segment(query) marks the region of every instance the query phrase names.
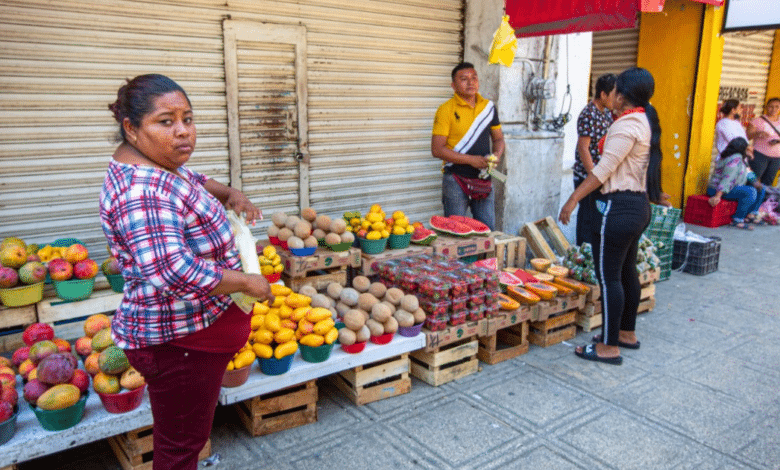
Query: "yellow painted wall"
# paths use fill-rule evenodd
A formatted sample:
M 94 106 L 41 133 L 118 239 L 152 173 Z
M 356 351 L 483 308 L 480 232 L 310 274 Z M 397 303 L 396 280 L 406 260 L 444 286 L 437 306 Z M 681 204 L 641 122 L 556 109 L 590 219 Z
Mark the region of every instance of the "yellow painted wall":
M 658 112 L 662 131 L 661 147 L 663 152 L 662 171 L 662 190 L 671 195 L 672 204 L 679 208 L 687 191 L 684 187 L 691 126 L 691 117 L 702 21 L 703 4 L 686 0 L 666 0 L 663 13 L 643 13 L 641 17 L 638 50 L 637 65 L 650 71 L 655 79 L 655 92 L 651 102 Z M 719 82 L 720 72 L 719 67 L 716 76 Z M 714 102 L 717 103 L 717 88 Z
M 713 150 L 713 145 L 715 134 L 714 125 L 716 121 L 724 43 L 724 39 L 719 33 L 722 26 L 724 9 L 720 7 L 706 6 L 701 36 L 701 41 L 697 80 L 695 85 L 693 105 L 691 110 L 692 116 L 692 132 L 690 137 L 688 166 L 685 176 L 684 197 L 694 194 L 703 194 L 707 188 Z
M 775 35 L 769 73 L 766 97 L 768 98 L 780 96 L 780 30 L 776 30 Z

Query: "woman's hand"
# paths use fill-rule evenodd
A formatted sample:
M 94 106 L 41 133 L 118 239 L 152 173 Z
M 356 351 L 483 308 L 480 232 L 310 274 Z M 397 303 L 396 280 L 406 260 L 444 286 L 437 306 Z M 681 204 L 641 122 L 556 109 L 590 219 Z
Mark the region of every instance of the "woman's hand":
M 565 226 L 569 223 L 571 215 L 573 211 L 577 204 L 570 198 L 564 205 L 561 210 L 559 215 L 559 219 Z
M 243 292 L 261 302 L 267 300 L 268 300 L 270 306 L 274 301 L 275 297 L 271 293 L 270 285 L 267 280 L 263 275 L 255 274 L 247 274 L 248 279 L 246 288 Z
M 224 204 L 227 209 L 232 209 L 236 214 L 241 215 L 243 211 L 246 215 L 246 219 L 247 223 L 252 223 L 256 220 L 263 220 L 262 211 L 252 204 L 250 200 L 240 191 L 231 187 L 227 198 Z
M 752 183 L 752 184 L 754 187 L 756 189 L 760 191 L 763 187 L 762 183 L 759 181 L 757 180 Z
M 708 199 L 709 204 L 713 207 L 717 206 L 720 201 L 721 201 L 721 197 L 720 196 L 716 194 Z
M 670 202 L 671 197 L 669 194 L 662 192 L 660 196 L 659 206 L 660 205 L 667 207 L 672 207 L 672 205 L 671 200 Z

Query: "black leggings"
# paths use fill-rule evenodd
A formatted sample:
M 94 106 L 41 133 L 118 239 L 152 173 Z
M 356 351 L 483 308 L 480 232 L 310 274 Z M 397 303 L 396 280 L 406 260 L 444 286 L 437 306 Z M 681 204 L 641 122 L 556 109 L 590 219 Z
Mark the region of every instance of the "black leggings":
M 638 241 L 650 221 L 650 207 L 646 193 L 623 191 L 600 195 L 597 205 L 601 218 L 593 250 L 597 278 L 601 287 L 603 316 L 602 334 L 604 343 L 613 346 L 618 346 L 619 330 L 634 331 L 641 290 L 636 265 Z
M 756 175 L 756 178 L 765 186 L 772 186 L 775 178 L 780 168 L 780 157 L 769 157 L 762 153 L 754 150 L 754 158 L 749 163 L 750 167 Z

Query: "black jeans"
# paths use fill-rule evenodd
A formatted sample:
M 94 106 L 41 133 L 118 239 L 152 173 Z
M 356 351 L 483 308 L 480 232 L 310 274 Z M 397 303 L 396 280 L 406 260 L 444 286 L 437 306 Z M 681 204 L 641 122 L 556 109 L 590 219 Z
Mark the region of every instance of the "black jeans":
M 593 245 L 595 241 L 594 233 L 598 231 L 598 225 L 601 216 L 596 207 L 596 199 L 599 194 L 598 189 L 593 191 L 579 201 L 576 219 L 576 242 L 579 247 L 584 241 Z M 574 188 L 576 189 L 584 180 L 574 177 Z
M 749 163 L 750 167 L 756 175 L 757 180 L 766 186 L 772 186 L 775 178 L 780 168 L 780 157 L 769 157 L 762 153 L 754 150 L 754 158 Z
M 646 193 L 623 191 L 598 196 L 597 207 L 601 220 L 597 241 L 593 246 L 596 275 L 602 290 L 603 323 L 602 328 L 603 340 L 606 345 L 618 346 L 619 330 L 634 331 L 641 290 L 636 265 L 639 239 L 650 222 L 650 207 Z

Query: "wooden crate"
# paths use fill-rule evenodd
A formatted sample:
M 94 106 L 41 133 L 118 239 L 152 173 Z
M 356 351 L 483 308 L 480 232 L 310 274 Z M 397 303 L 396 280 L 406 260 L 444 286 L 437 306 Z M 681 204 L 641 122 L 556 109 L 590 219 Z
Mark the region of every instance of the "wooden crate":
M 370 276 L 378 273 L 379 267 L 382 262 L 394 259 L 399 259 L 433 253 L 433 248 L 428 246 L 412 245 L 403 249 L 387 250 L 381 253 L 375 254 L 371 254 L 361 253 L 361 259 L 362 263 L 357 271 L 360 275 Z
M 153 450 L 153 427 L 149 426 L 108 438 L 107 441 L 124 470 L 152 470 Z M 211 443 L 209 438 L 204 447 L 198 455 L 198 460 L 202 460 L 210 456 L 211 452 Z
M 4 330 L 16 327 L 22 327 L 37 322 L 36 304 L 19 307 L 0 307 L 0 330 Z
M 553 316 L 543 321 L 531 322 L 529 330 L 529 341 L 537 346 L 546 347 L 553 345 L 572 338 L 576 335 L 576 323 L 575 325 L 576 310 L 572 310 L 567 312 Z
M 435 387 L 477 372 L 479 362 L 476 356 L 478 351 L 478 342 L 475 335 L 438 348 L 433 352 L 428 352 L 423 350 L 415 351 L 410 354 L 412 375 Z
M 249 399 L 235 405 L 241 421 L 252 436 L 261 436 L 315 422 L 317 421 L 317 408 L 318 390 L 315 379 L 302 384 Z
M 331 269 L 341 267 L 359 267 L 361 264 L 361 251 L 357 248 L 352 247 L 345 251 L 339 252 L 335 252 L 326 248 L 318 247 L 312 255 L 304 256 L 297 256 L 284 249 L 277 250 L 284 266 L 284 273 L 291 278 L 296 277 L 305 277 L 310 272 L 325 269 Z M 258 244 L 258 250 L 262 250 L 263 246 L 269 244 L 267 242 Z
M 550 215 L 533 223 L 529 222 L 524 225 L 521 230 L 521 234 L 526 238 L 529 247 L 534 256 L 548 259 L 554 263 L 558 263 L 558 256 L 565 256 L 570 246 L 568 241 L 554 220 Z
M 318 270 L 309 272 L 305 277 L 291 277 L 283 272 L 281 278 L 284 281 L 285 285 L 295 292 L 299 292 L 301 287 L 308 284 L 313 286 L 316 290 L 324 290 L 331 282 L 337 282 L 343 286 L 347 285 L 347 267 L 341 267 L 328 270 Z
M 576 325 L 580 327 L 583 331 L 588 332 L 592 331 L 592 330 L 601 326 L 603 322 L 603 317 L 600 313 L 593 315 L 587 315 L 581 312 L 577 312 L 575 317 L 575 321 Z
M 329 376 L 331 381 L 356 405 L 361 405 L 411 392 L 410 364 L 409 353 L 404 354 L 383 360 L 349 369 Z
M 640 300 L 637 313 L 645 313 L 653 310 L 656 304 L 656 299 L 653 297 L 646 299 Z
M 465 338 L 469 338 L 474 336 L 487 334 L 488 319 L 481 320 L 467 322 L 459 325 L 449 326 L 443 330 L 435 331 L 436 332 L 425 329 L 421 330 L 426 336 L 426 346 L 425 351 L 429 352 L 433 352 L 437 351 L 444 346 L 460 341 Z
M 492 255 L 495 251 L 495 241 L 492 234 L 481 236 L 457 237 L 441 235 L 432 243 L 433 252 L 438 253 L 453 258 L 460 258 L 473 255 L 488 254 Z
M 499 270 L 509 267 L 514 267 L 521 268 L 525 266 L 526 260 L 526 255 L 527 243 L 525 237 L 516 236 L 512 236 L 502 232 L 495 231 L 490 234 L 494 238 L 496 258 L 497 258 L 497 265 Z
M 535 316 L 532 316 L 531 321 L 543 321 L 551 317 L 561 313 L 576 309 L 582 309 L 586 304 L 586 293 L 574 296 L 556 297 L 552 298 L 554 299 L 541 301 L 536 304 Z
M 21 325 L 18 327 L 5 328 L 0 331 L 0 353 L 12 353 L 17 349 L 27 345 L 23 342 L 22 337 L 24 328 L 29 325 Z
M 479 360 L 491 365 L 514 358 L 527 352 L 529 348 L 528 335 L 528 321 L 522 321 L 524 322 L 499 330 L 491 336 L 478 337 L 479 344 L 477 356 Z

